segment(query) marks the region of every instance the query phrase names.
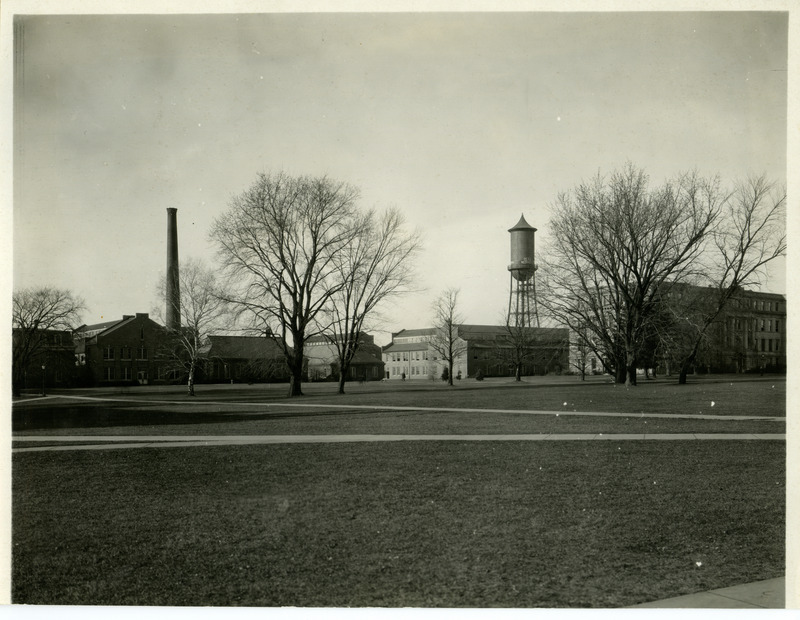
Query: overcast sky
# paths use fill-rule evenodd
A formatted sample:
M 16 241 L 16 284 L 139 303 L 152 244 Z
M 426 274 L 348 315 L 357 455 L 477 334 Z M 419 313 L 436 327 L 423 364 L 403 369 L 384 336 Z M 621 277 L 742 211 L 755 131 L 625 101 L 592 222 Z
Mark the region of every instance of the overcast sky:
M 557 194 L 600 172 L 608 173 L 630 161 L 648 171 L 653 184 L 688 168 L 728 181 L 761 172 L 782 184 L 786 182 L 787 20 L 786 13 L 529 13 L 24 16 L 16 52 L 13 233 L 14 287 L 50 285 L 72 289 L 88 302 L 84 322 L 93 323 L 151 310 L 156 304 L 155 287 L 166 263 L 166 207 L 177 207 L 180 256 L 215 259 L 208 235 L 212 220 L 263 171 L 329 176 L 361 188 L 363 207 L 400 207 L 410 225 L 425 232 L 425 250 L 418 263 L 420 292 L 397 299 L 388 308 L 387 332 L 430 325 L 432 299 L 447 287 L 461 288 L 461 312 L 469 323 L 498 323 L 508 303 L 508 231 L 523 213 L 537 231 L 537 251 L 547 245 L 549 210 Z M 785 293 L 783 264 L 764 286 L 764 290 Z

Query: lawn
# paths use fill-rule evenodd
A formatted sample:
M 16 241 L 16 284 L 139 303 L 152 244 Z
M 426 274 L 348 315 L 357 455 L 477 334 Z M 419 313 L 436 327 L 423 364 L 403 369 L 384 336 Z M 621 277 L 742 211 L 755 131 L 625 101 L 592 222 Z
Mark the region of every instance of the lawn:
M 588 442 L 512 443 L 411 442 L 402 444 L 274 445 L 15 454 L 13 472 L 13 602 L 43 604 L 486 607 L 616 607 L 782 575 L 784 570 L 784 442 L 772 441 L 713 442 Z
M 21 453 L 13 454 L 12 595 L 14 603 L 58 604 L 457 607 L 617 607 L 784 575 L 785 443 L 781 441 L 511 442 L 413 441 L 394 443 L 260 445 Z M 785 416 L 785 380 L 703 381 L 681 387 L 666 381 L 644 382 L 634 389 L 572 379 L 553 384 L 463 381 L 452 389 L 437 383 L 354 384 L 340 397 L 331 384 L 308 385 L 303 399 L 286 400 L 284 386 L 199 386 L 197 399 L 186 398 L 181 387 L 73 391 L 68 393 L 118 399 L 100 402 L 53 398 L 14 403 L 13 430 L 16 435 L 130 435 L 293 434 L 738 433 L 784 433 L 785 422 L 767 419 Z M 758 420 L 700 419 L 706 414 L 762 417 Z M 624 412 L 626 417 L 575 415 L 589 412 Z M 642 412 L 665 414 L 666 418 L 642 417 Z
M 35 400 L 13 406 L 13 429 L 15 433 L 34 434 L 314 434 L 416 434 L 553 433 L 732 433 L 785 433 L 784 421 L 749 421 L 704 419 L 699 416 L 732 416 L 785 417 L 786 380 L 703 382 L 679 387 L 672 382 L 644 382 L 639 387 L 628 389 L 605 383 L 579 382 L 573 378 L 571 384 L 551 385 L 464 381 L 452 389 L 437 383 L 375 383 L 349 385 L 347 395 L 337 395 L 332 384 L 313 384 L 306 387 L 307 396 L 292 400 L 286 398 L 283 386 L 199 386 L 196 399 L 185 398 L 182 387 L 114 391 L 69 392 L 118 399 L 110 402 L 83 402 L 71 400 Z M 581 412 L 630 412 L 630 417 L 576 416 Z M 690 419 L 642 417 L 642 413 L 697 416 Z M 430 410 L 398 411 L 391 407 L 422 407 Z M 522 411 L 550 411 L 553 415 L 533 415 Z M 488 409 L 513 410 L 521 413 L 499 413 Z M 442 411 L 437 409 L 476 409 L 480 411 Z M 377 410 L 358 408 L 373 405 Z

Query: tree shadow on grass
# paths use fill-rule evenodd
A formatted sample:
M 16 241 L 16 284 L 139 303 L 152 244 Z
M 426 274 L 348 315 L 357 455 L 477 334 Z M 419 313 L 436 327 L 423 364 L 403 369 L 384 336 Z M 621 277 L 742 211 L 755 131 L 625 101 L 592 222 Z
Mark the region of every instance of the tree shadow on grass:
M 90 428 L 106 428 L 132 426 L 196 425 L 262 420 L 326 417 L 344 415 L 374 415 L 377 411 L 363 410 L 338 409 L 334 411 L 277 411 L 273 412 L 255 411 L 182 411 L 178 408 L 166 409 L 162 406 L 138 407 L 133 408 L 127 403 L 106 402 L 76 405 L 72 404 L 54 404 L 46 406 L 20 408 L 12 412 L 12 432 Z

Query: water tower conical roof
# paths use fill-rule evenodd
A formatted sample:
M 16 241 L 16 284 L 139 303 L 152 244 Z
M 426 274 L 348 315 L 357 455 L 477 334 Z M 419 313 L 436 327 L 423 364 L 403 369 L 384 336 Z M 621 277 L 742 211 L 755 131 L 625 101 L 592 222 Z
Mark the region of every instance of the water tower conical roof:
M 531 230 L 536 231 L 537 229 L 528 224 L 524 217 L 522 213 L 520 219 L 515 226 L 509 229 L 508 232 L 511 232 L 517 230 Z

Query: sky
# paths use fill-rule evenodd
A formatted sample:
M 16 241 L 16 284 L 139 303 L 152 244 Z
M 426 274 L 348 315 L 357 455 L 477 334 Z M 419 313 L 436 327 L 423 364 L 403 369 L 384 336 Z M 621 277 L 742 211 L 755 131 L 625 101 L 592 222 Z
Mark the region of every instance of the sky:
M 537 253 L 546 250 L 552 206 L 558 194 L 599 173 L 608 174 L 630 162 L 646 171 L 654 185 L 687 169 L 728 182 L 756 173 L 787 183 L 787 14 L 758 12 L 524 12 L 504 13 L 291 13 L 170 15 L 18 15 L 14 54 L 13 243 L 13 287 L 51 286 L 70 289 L 86 300 L 88 325 L 156 308 L 156 286 L 166 267 L 166 208 L 177 207 L 180 257 L 215 261 L 215 248 L 208 235 L 213 220 L 264 171 L 329 177 L 360 188 L 362 208 L 400 208 L 409 226 L 424 233 L 424 249 L 417 261 L 416 291 L 390 301 L 376 339 L 385 345 L 391 332 L 432 324 L 431 302 L 446 288 L 460 289 L 460 311 L 466 323 L 498 324 L 508 304 L 509 230 L 523 213 L 536 232 Z M 761 289 L 785 294 L 785 262 L 778 263 Z

